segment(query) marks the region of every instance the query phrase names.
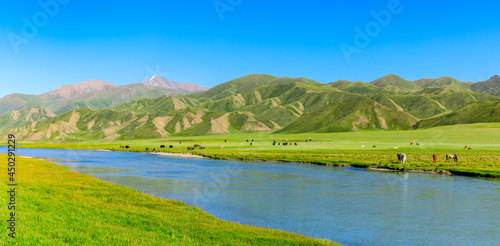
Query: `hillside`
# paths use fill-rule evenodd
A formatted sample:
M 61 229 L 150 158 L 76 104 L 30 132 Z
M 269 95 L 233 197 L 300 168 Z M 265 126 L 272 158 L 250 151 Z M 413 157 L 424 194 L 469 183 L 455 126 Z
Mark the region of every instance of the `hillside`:
M 369 99 L 365 99 L 358 101 L 347 101 L 330 105 L 312 113 L 305 114 L 297 120 L 276 133 L 294 133 L 317 132 L 338 132 L 355 131 L 363 129 L 403 130 L 408 129 L 418 121 L 407 113 L 389 109 Z
M 299 78 L 277 77 L 269 75 L 261 74 L 252 74 L 226 82 L 208 90 L 204 92 L 191 95 L 194 97 L 199 98 L 221 99 L 223 98 L 241 93 L 243 93 L 255 88 L 268 85 L 281 84 L 286 84 L 294 82 L 298 82 L 317 85 L 324 85 L 309 79 L 303 78 Z
M 41 106 L 35 106 L 29 109 L 21 111 L 12 111 L 7 114 L 0 116 L 0 132 L 25 125 L 31 123 L 52 117 L 57 116 L 49 110 Z
M 393 74 L 390 74 L 383 77 L 369 83 L 370 84 L 380 87 L 393 86 L 401 87 L 403 88 L 410 89 L 414 89 L 418 87 L 413 83 L 398 76 Z
M 449 125 L 462 124 L 485 123 L 496 122 L 500 122 L 500 102 L 489 103 L 485 102 L 473 102 L 468 105 L 452 112 L 448 114 L 428 119 L 419 122 L 414 128 L 426 128 Z
M 471 85 L 471 89 L 476 92 L 478 92 L 491 95 L 500 96 L 500 76 L 496 75 L 485 81 L 475 83 Z
M 440 77 L 442 78 L 434 79 L 421 79 L 413 82 L 416 86 L 422 89 L 430 87 L 442 87 L 451 89 L 457 91 L 471 91 L 470 87 L 472 83 L 469 83 L 461 82 L 453 78 L 449 77 Z
M 91 80 L 75 84 L 62 86 L 41 95 L 12 94 L 0 99 L 0 115 L 13 110 L 20 111 L 28 109 L 34 106 L 42 106 L 57 114 L 82 108 L 101 109 L 117 106 L 122 103 L 142 98 L 156 98 L 164 95 L 177 96 L 181 96 L 191 92 L 207 90 L 207 88 L 188 83 L 171 82 L 173 86 L 164 86 L 161 82 L 168 81 L 156 75 L 149 80 L 143 83 L 139 83 L 122 86 L 118 86 L 108 82 L 97 80 Z M 161 81 L 156 84 L 152 81 Z M 150 81 L 153 85 L 146 83 Z

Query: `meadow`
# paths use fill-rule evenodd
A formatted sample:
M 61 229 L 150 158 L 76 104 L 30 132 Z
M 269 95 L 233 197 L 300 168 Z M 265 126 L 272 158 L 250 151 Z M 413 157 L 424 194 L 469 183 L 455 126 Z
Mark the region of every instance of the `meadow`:
M 0 230 L 0 245 L 7 245 L 338 245 L 329 241 L 316 239 L 281 231 L 242 225 L 221 220 L 199 209 L 180 202 L 162 199 L 121 186 L 107 183 L 86 175 L 75 173 L 62 166 L 37 159 L 17 158 L 16 217 L 16 238 L 7 237 L 9 231 L 5 225 Z M 7 207 L 9 193 L 0 192 L 0 199 L 6 206 L 0 206 L 0 214 L 6 221 L 11 211 Z M 8 190 L 7 185 L 9 178 L 6 170 L 0 174 L 1 185 L 4 191 Z M 0 159 L 7 160 L 7 155 L 0 155 Z
M 480 123 L 482 124 L 459 125 L 446 126 L 420 130 L 396 131 L 368 130 L 355 132 L 339 133 L 276 134 L 259 132 L 198 136 L 171 136 L 159 139 L 116 141 L 111 142 L 93 141 L 60 144 L 48 143 L 25 143 L 23 147 L 34 148 L 54 148 L 108 150 L 121 151 L 146 152 L 146 148 L 160 152 L 181 153 L 189 153 L 217 159 L 279 161 L 341 166 L 349 166 L 396 171 L 411 171 L 499 178 L 500 172 L 500 123 Z M 401 152 L 408 156 L 408 161 L 404 164 L 397 161 L 396 154 Z M 456 154 L 459 162 L 448 161 L 444 158 L 448 154 Z M 196 144 L 203 145 L 205 149 L 186 150 Z M 438 157 L 435 164 L 431 158 L 435 153 Z M 131 149 L 124 149 L 119 146 L 129 145 Z M 271 145 L 275 141 L 281 145 Z M 292 143 L 284 146 L 284 142 Z M 168 146 L 160 149 L 160 145 Z M 170 144 L 174 148 L 168 148 Z

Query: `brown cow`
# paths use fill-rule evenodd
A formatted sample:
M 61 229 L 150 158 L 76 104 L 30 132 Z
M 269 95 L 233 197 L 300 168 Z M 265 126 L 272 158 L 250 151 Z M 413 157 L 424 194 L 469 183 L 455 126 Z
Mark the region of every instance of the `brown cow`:
M 188 150 L 194 150 L 194 147 L 187 147 Z

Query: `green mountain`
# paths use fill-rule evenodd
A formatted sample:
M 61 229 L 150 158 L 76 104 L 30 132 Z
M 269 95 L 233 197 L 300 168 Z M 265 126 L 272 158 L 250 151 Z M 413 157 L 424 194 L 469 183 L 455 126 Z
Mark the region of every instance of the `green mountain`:
M 7 114 L 0 116 L 0 132 L 7 130 L 25 125 L 31 123 L 45 119 L 56 116 L 56 115 L 49 110 L 41 106 L 35 106 L 29 109 L 21 111 L 12 111 Z
M 365 99 L 357 101 L 346 101 L 329 105 L 315 112 L 304 114 L 297 120 L 281 130 L 277 131 L 279 133 L 293 133 L 316 132 L 337 132 L 356 131 L 360 129 L 366 129 L 403 130 L 408 129 L 416 123 L 417 119 L 406 113 L 389 109 L 369 99 Z
M 398 76 L 393 74 L 390 74 L 385 76 L 374 81 L 370 82 L 370 84 L 380 87 L 394 86 L 409 89 L 416 89 L 417 87 L 415 84 Z
M 236 79 L 227 82 L 219 85 L 204 92 L 198 93 L 194 93 L 191 95 L 195 98 L 201 98 L 220 99 L 241 93 L 243 93 L 255 88 L 268 85 L 281 84 L 288 84 L 294 82 L 299 82 L 303 83 L 319 85 L 324 85 L 322 84 L 306 78 L 299 78 L 277 77 L 269 75 L 263 74 L 252 74 Z
M 171 135 L 197 135 L 260 131 L 268 131 L 294 133 L 316 131 L 320 132 L 353 131 L 365 129 L 397 130 L 410 128 L 419 120 L 425 120 L 420 123 L 435 119 L 467 106 L 474 102 L 484 102 L 495 103 L 500 101 L 499 97 L 471 91 L 474 85 L 465 85 L 453 79 L 445 77 L 434 80 L 421 80 L 414 83 L 401 79 L 394 75 L 388 75 L 374 83 L 339 81 L 328 84 L 324 84 L 303 78 L 281 78 L 268 75 L 251 75 L 230 81 L 203 92 L 192 93 L 183 97 L 164 96 L 153 98 L 145 98 L 119 103 L 118 97 L 123 94 L 126 101 L 137 96 L 155 97 L 158 90 L 145 83 L 108 89 L 67 105 L 66 112 L 53 117 L 39 117 L 36 122 L 28 121 L 24 122 L 10 118 L 0 122 L 0 130 L 5 129 L 17 134 L 20 139 L 30 141 L 61 141 L 134 139 L 167 137 Z M 85 94 L 80 91 L 70 90 L 63 90 L 56 93 L 60 100 Z M 157 77 L 147 83 L 160 86 L 164 89 L 176 85 Z M 136 95 L 127 91 L 142 91 Z M 407 86 L 406 82 L 412 83 L 415 87 Z M 492 85 L 482 83 L 486 88 Z M 18 114 L 10 113 L 5 116 Z M 101 107 L 110 109 L 97 109 Z
M 488 80 L 480 82 L 475 83 L 471 85 L 471 89 L 476 92 L 478 92 L 491 95 L 500 96 L 500 76 L 496 75 L 495 75 Z
M 441 116 L 427 119 L 421 121 L 416 124 L 415 128 L 427 128 L 439 126 L 459 124 L 487 123 L 492 122 L 500 122 L 500 102 L 489 103 L 485 102 L 473 102 L 468 105 L 452 112 Z
M 449 88 L 456 91 L 471 91 L 470 87 L 472 83 L 461 82 L 453 78 L 449 77 L 440 77 L 442 78 L 434 79 L 422 79 L 412 82 L 420 88 L 436 87 L 440 87 Z

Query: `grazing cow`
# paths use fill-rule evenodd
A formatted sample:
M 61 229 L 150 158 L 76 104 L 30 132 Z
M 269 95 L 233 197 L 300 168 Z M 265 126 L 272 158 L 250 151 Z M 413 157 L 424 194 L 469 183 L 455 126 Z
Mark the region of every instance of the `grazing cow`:
M 398 149 L 398 147 L 393 147 L 394 149 Z
M 146 152 L 149 152 L 149 148 L 146 148 Z
M 121 144 L 120 148 L 124 148 L 123 144 L 122 146 Z
M 201 146 L 197 144 L 193 146 L 195 147 L 193 148 L 199 148 Z
M 224 140 L 224 142 L 227 142 L 227 140 Z
M 295 144 L 296 147 L 297 145 L 297 143 L 293 143 Z
M 173 148 L 173 145 L 169 145 L 169 148 Z
M 273 146 L 277 144 L 275 143 L 273 143 Z
M 469 150 L 473 149 L 469 147 L 468 150 Z
M 225 149 L 225 147 L 223 146 L 221 146 L 220 149 Z
M 251 147 L 253 143 L 250 143 L 250 145 Z
M 249 142 L 248 138 L 246 141 L 247 142 Z
M 402 153 L 397 153 L 398 162 L 399 161 L 400 161 L 404 164 L 405 164 L 407 156 L 406 158 L 406 154 Z
M 131 148 L 127 145 L 124 147 L 127 149 Z
M 152 151 L 155 152 L 156 152 L 156 149 L 154 147 Z
M 194 150 L 194 147 L 187 147 L 188 150 Z
M 254 142 L 253 138 L 251 141 Z
M 467 149 L 468 147 L 469 146 L 465 146 L 464 149 Z
M 199 149 L 205 149 L 205 147 L 204 146 L 200 146 Z
M 373 148 L 376 148 L 376 146 L 373 146 Z
M 419 146 L 421 144 L 417 142 L 416 145 Z
M 363 148 L 366 147 L 362 145 L 359 147 Z
M 437 155 L 435 154 L 433 154 L 433 162 L 436 163 L 437 159 Z
M 447 160 L 452 159 L 456 162 L 458 161 L 458 159 L 457 155 L 453 154 L 447 154 L 446 157 L 446 161 L 449 161 Z
M 165 145 L 161 145 L 160 148 L 165 148 Z

